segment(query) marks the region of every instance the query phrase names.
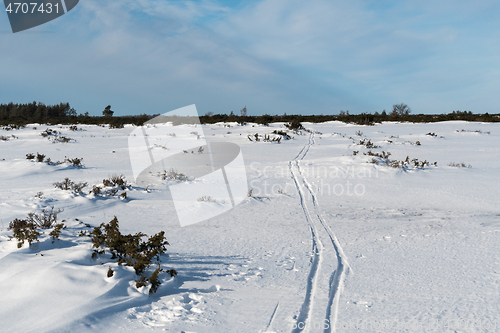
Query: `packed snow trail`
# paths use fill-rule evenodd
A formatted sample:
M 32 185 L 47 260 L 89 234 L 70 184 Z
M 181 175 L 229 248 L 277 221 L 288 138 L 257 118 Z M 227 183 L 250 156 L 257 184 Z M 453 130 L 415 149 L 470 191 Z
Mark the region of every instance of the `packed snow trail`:
M 306 295 L 296 320 L 292 333 L 305 332 L 310 332 L 311 328 L 317 330 L 321 330 L 325 333 L 335 332 L 340 294 L 348 265 L 345 255 L 335 235 L 322 218 L 318 210 L 319 204 L 311 185 L 307 180 L 300 166 L 300 161 L 304 159 L 314 142 L 314 134 L 310 133 L 308 144 L 304 146 L 294 160 L 289 162 L 289 166 L 293 181 L 297 189 L 303 211 L 311 232 L 313 257 L 307 281 Z M 328 291 L 328 299 L 322 299 L 318 298 L 326 287 Z M 336 261 L 336 265 L 331 274 L 326 274 L 331 264 Z M 318 315 L 325 311 L 324 318 Z M 313 205 L 313 210 L 307 207 Z M 318 309 L 315 314 L 314 308 Z

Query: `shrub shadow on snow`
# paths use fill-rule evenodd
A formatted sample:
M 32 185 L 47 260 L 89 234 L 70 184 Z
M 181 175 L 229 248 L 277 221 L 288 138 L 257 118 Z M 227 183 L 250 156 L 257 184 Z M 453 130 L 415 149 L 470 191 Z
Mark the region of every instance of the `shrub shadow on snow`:
M 200 294 L 217 292 L 222 289 L 215 285 L 207 288 L 187 288 L 182 286 L 187 282 L 196 281 L 208 281 L 214 276 L 230 276 L 230 273 L 221 273 L 226 267 L 230 265 L 246 259 L 240 256 L 194 256 L 174 254 L 162 255 L 162 262 L 178 270 L 179 274 L 172 279 L 165 274 L 162 279 L 162 285 L 154 295 L 149 296 L 145 290 L 137 290 L 134 286 L 135 273 L 129 267 L 123 266 L 114 267 L 115 274 L 110 282 L 115 282 L 113 287 L 93 300 L 92 309 L 82 309 L 84 313 L 90 311 L 80 319 L 65 327 L 58 328 L 62 330 L 72 331 L 75 328 L 84 326 L 90 328 L 99 323 L 106 318 L 126 311 L 132 308 L 140 308 L 149 306 L 163 297 L 179 295 L 187 293 L 194 294 Z
M 56 240 L 52 241 L 50 237 L 39 242 L 35 242 L 28 248 L 25 244 L 22 251 L 32 253 L 39 253 L 43 251 L 49 251 L 57 249 L 61 249 L 74 247 L 80 245 L 77 243 L 72 241 L 62 240 Z
M 194 281 L 208 281 L 214 276 L 220 277 L 231 276 L 231 272 L 224 273 L 223 270 L 236 262 L 245 260 L 246 258 L 239 256 L 187 256 L 177 255 L 175 256 L 171 256 L 168 260 L 170 265 L 174 267 L 178 270 L 178 276 L 183 282 Z M 191 290 L 183 290 L 183 292 L 189 291 L 192 292 L 196 292 L 201 291 L 198 289 Z

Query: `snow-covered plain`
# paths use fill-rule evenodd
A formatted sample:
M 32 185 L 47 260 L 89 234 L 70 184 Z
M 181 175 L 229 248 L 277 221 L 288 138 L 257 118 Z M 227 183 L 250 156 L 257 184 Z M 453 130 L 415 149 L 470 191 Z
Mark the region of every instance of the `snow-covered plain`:
M 127 146 L 127 136 L 135 128 L 110 129 L 106 127 L 78 125 L 79 131 L 70 131 L 68 127 L 34 124 L 18 130 L 0 130 L 10 140 L 0 140 L 0 331 L 5 332 L 353 332 L 499 332 L 500 325 L 500 124 L 455 121 L 430 124 L 384 123 L 369 127 L 333 122 L 318 124 L 303 123 L 307 130 L 279 143 L 251 142 L 246 136 L 270 134 L 274 130 L 286 130 L 282 124 L 260 125 L 216 124 L 203 126 L 206 141 L 231 141 L 241 146 L 252 195 L 234 209 L 203 222 L 181 228 L 169 192 L 152 185 L 146 189 L 134 184 Z M 110 221 L 116 215 L 123 233 L 144 232 L 150 236 L 163 229 L 171 245 L 162 260 L 164 267 L 176 269 L 179 273 L 174 279 L 161 274 L 163 284 L 155 295 L 149 296 L 147 287 L 135 288 L 135 274 L 130 267 L 120 266 L 107 254 L 96 260 L 91 259 L 91 244 L 88 237 L 76 236 L 80 231 Z M 59 216 L 67 225 L 59 240 L 52 243 L 47 230 L 38 243 L 18 249 L 8 228 L 10 221 L 52 206 L 65 210 Z M 127 200 L 117 196 L 97 197 L 89 193 L 91 187 L 114 174 L 123 174 L 132 186 L 127 191 Z M 382 164 L 366 163 L 373 158 L 363 154 L 370 150 L 375 153 L 391 152 L 389 159 L 404 160 L 407 156 L 432 163 L 422 168 L 393 168 Z M 27 160 L 25 154 L 39 152 L 56 161 L 83 156 L 84 169 L 65 164 L 53 165 Z M 90 184 L 81 195 L 57 189 L 52 184 L 65 178 Z M 74 140 L 66 143 L 53 143 L 39 134 L 49 127 Z M 380 147 L 370 149 L 357 143 L 364 139 Z M 107 278 L 108 266 L 116 270 L 113 277 Z M 471 167 L 455 167 L 448 164 L 462 162 Z M 217 207 L 218 202 L 202 202 Z

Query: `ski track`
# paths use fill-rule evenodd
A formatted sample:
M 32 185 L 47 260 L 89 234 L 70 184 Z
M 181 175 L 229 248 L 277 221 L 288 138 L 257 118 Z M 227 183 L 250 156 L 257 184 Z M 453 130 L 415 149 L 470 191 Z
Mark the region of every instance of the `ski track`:
M 308 144 L 303 147 L 294 160 L 289 162 L 290 171 L 299 195 L 301 205 L 311 232 L 312 242 L 312 248 L 314 255 L 307 281 L 306 295 L 297 318 L 297 323 L 303 323 L 306 325 L 301 329 L 298 325 L 291 333 L 308 332 L 311 325 L 310 321 L 313 311 L 314 300 L 317 288 L 319 278 L 318 273 L 321 269 L 322 257 L 324 246 L 317 229 L 322 227 L 328 235 L 328 239 L 325 243 L 332 246 L 335 252 L 337 260 L 337 267 L 331 274 L 329 280 L 328 304 L 325 313 L 325 322 L 330 323 L 322 332 L 327 333 L 335 332 L 338 310 L 338 306 L 344 280 L 347 272 L 351 270 L 344 253 L 336 236 L 320 215 L 319 210 L 319 203 L 312 187 L 304 175 L 300 166 L 300 162 L 304 159 L 310 148 L 315 142 L 313 133 L 310 133 Z M 311 198 L 308 200 L 300 183 L 304 185 Z M 314 212 L 312 214 L 307 205 L 307 200 L 312 204 Z
M 274 332 L 271 330 L 273 321 L 277 312 L 279 306 L 279 302 L 278 302 L 272 314 L 269 322 L 265 331 L 266 332 Z

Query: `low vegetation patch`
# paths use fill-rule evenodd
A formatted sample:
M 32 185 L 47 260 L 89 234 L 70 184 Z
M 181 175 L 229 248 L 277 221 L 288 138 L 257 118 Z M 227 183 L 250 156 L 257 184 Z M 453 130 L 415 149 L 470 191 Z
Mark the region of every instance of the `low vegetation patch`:
M 21 248 L 26 240 L 29 244 L 30 247 L 33 242 L 39 241 L 40 232 L 37 229 L 48 229 L 53 228 L 49 235 L 52 236 L 53 242 L 60 237 L 61 230 L 65 228 L 64 223 L 57 223 L 57 216 L 63 210 L 51 208 L 49 209 L 42 209 L 40 213 L 30 212 L 25 219 L 16 219 L 10 222 L 9 225 L 8 230 L 13 231 L 13 238 L 16 238 L 18 242 L 17 247 Z
M 217 203 L 223 204 L 227 203 L 223 200 L 218 200 L 209 196 L 203 196 L 197 199 L 200 202 L 204 202 Z
M 77 194 L 82 192 L 83 188 L 85 188 L 88 184 L 87 182 L 83 182 L 77 183 L 74 182 L 68 178 L 66 178 L 61 182 L 57 182 L 53 183 L 54 187 L 63 190 L 71 191 L 76 194 Z
M 204 150 L 203 146 L 200 146 L 197 151 L 198 154 L 202 154 L 204 151 Z M 183 150 L 183 154 L 184 153 L 188 154 L 190 152 L 186 150 Z M 194 154 L 196 152 L 193 150 L 191 150 L 190 154 Z M 164 149 L 168 149 L 164 146 L 158 146 Z
M 9 223 L 8 231 L 9 230 L 13 231 L 13 237 L 17 239 L 18 242 L 16 247 L 21 248 L 25 241 L 29 242 L 29 247 L 34 241 L 38 241 L 40 234 L 37 230 L 36 226 L 32 223 L 30 223 L 25 219 L 17 219 L 16 219 Z
M 96 185 L 92 185 L 92 188 L 89 192 L 89 194 L 94 194 L 94 196 L 114 196 L 121 190 L 126 190 L 129 186 L 124 176 L 122 175 L 113 175 L 107 179 L 103 179 L 103 184 Z M 83 189 L 88 186 L 88 182 L 83 182 L 77 183 L 73 181 L 66 177 L 62 182 L 56 182 L 52 184 L 58 189 L 70 191 L 76 194 L 82 193 Z M 126 192 L 122 192 L 120 196 L 123 200 L 127 198 Z
M 109 129 L 119 129 L 124 128 L 124 123 L 120 121 L 114 121 L 109 124 Z
M 462 168 L 472 168 L 472 165 L 464 163 L 465 162 L 458 162 L 460 163 L 454 162 L 452 162 L 448 164 L 448 166 Z
M 47 229 L 53 227 L 57 222 L 58 214 L 64 210 L 59 209 L 55 209 L 53 205 L 50 209 L 42 209 L 40 213 L 32 212 L 28 214 L 27 221 L 34 224 L 36 226 L 43 229 Z
M 379 157 L 383 159 L 388 159 L 391 154 L 392 153 L 383 151 L 380 153 L 373 153 L 372 151 L 368 151 L 368 152 L 362 154 L 365 155 L 377 157 Z M 354 155 L 356 155 L 355 153 Z
M 63 136 L 55 136 L 57 137 L 49 138 L 49 140 L 53 143 L 67 143 L 75 140 L 71 138 Z
M 296 118 L 289 122 L 290 123 L 285 124 L 285 127 L 292 131 L 296 133 L 299 131 L 305 130 L 304 126 L 301 123 L 297 118 Z
M 423 169 L 426 167 L 430 167 L 431 163 L 426 160 L 421 161 L 416 158 L 410 159 L 408 155 L 405 160 L 392 160 L 388 157 L 392 154 L 389 152 L 382 152 L 382 154 L 368 152 L 372 154 L 367 154 L 365 155 L 373 156 L 371 160 L 367 161 L 367 163 L 372 163 L 378 165 L 384 165 L 395 168 L 406 170 L 410 168 L 419 169 Z M 432 163 L 432 165 L 437 167 L 437 162 Z
M 52 128 L 47 128 L 46 130 L 40 133 L 41 136 L 45 138 L 47 138 L 51 136 L 56 136 L 61 133 L 55 130 L 50 129 Z
M 91 256 L 94 260 L 107 253 L 111 255 L 110 259 L 115 260 L 118 264 L 133 267 L 137 277 L 135 284 L 137 288 L 150 286 L 149 295 L 154 294 L 161 285 L 160 274 L 165 273 L 174 278 L 178 272 L 174 269 L 164 269 L 161 265 L 162 255 L 166 253 L 169 243 L 165 236 L 165 232 L 161 231 L 150 237 L 141 232 L 134 234 L 125 235 L 120 232 L 118 220 L 116 216 L 108 223 L 102 223 L 97 227 L 92 228 L 89 224 L 85 224 L 86 227 L 91 228 L 90 232 L 82 230 L 74 236 L 89 236 L 93 250 Z M 21 248 L 26 241 L 30 246 L 35 242 L 39 242 L 43 230 L 51 230 L 48 234 L 53 243 L 60 238 L 62 231 L 66 229 L 66 224 L 57 222 L 57 215 L 62 210 L 52 208 L 43 209 L 41 213 L 30 213 L 27 218 L 21 219 L 17 218 L 10 222 L 8 229 L 13 232 L 13 236 L 17 241 L 17 247 Z M 107 273 L 108 278 L 114 276 L 114 271 L 109 267 Z
M 370 149 L 375 148 L 376 148 L 380 147 L 372 143 L 370 139 L 369 139 L 364 138 L 359 141 L 358 145 L 363 145 Z
M 246 137 L 250 140 L 248 141 L 257 142 L 261 141 L 266 142 L 273 142 L 280 143 L 282 138 L 282 136 L 276 136 L 270 137 L 272 136 L 268 135 L 261 136 L 257 133 L 252 136 L 253 135 L 249 135 Z M 252 138 L 253 136 L 253 140 Z
M 287 132 L 280 130 L 275 130 L 271 133 L 274 134 L 281 135 L 283 139 L 288 140 L 292 139 L 291 138 L 290 136 Z
M 168 180 L 183 181 L 187 181 L 190 179 L 183 173 L 181 173 L 176 170 L 173 168 L 172 168 L 168 170 L 164 170 L 163 172 L 158 173 L 158 174 L 162 180 Z
M 1 141 L 9 141 L 11 139 L 18 139 L 18 137 L 14 135 L 8 136 L 1 135 L 0 138 Z
M 21 129 L 25 127 L 25 125 L 23 124 L 6 124 L 8 125 L 1 126 L 1 129 L 8 131 L 13 130 Z
M 92 190 L 88 193 L 97 196 L 114 196 L 121 190 L 126 190 L 129 186 L 126 180 L 124 174 L 120 175 L 113 175 L 106 179 L 103 179 L 102 185 L 93 185 Z M 124 191 L 120 196 L 122 199 L 126 199 L 128 197 Z
M 79 168 L 83 168 L 84 166 L 82 162 L 84 158 L 67 158 L 65 155 L 65 159 L 62 161 L 58 161 L 54 162 L 49 158 L 45 159 L 46 155 L 45 154 L 41 154 L 37 152 L 36 155 L 32 153 L 30 153 L 26 154 L 26 159 L 30 160 L 34 160 L 37 162 L 44 162 L 48 164 L 53 166 L 60 165 L 66 163 L 70 164 L 72 166 Z
M 490 131 L 484 132 L 480 130 L 470 130 L 463 129 L 459 130 L 456 130 L 456 132 L 467 132 L 474 133 L 485 134 L 489 135 L 490 133 Z
M 42 137 L 46 138 L 53 143 L 67 143 L 75 140 L 71 138 L 67 137 L 61 135 L 61 132 L 59 132 L 50 128 L 48 128 L 40 134 Z
M 118 187 L 124 190 L 128 187 L 127 182 L 124 175 L 123 174 L 121 175 L 113 175 L 107 179 L 103 179 L 103 185 L 107 187 Z

